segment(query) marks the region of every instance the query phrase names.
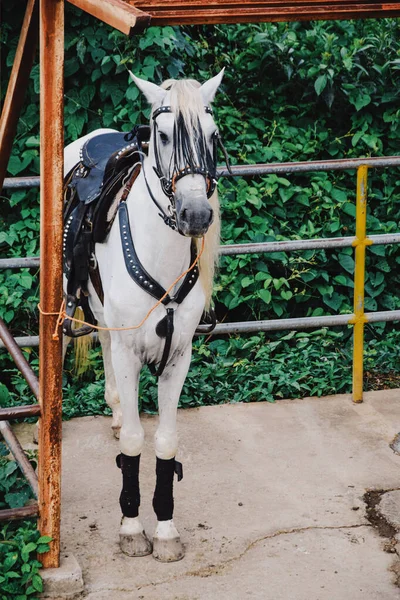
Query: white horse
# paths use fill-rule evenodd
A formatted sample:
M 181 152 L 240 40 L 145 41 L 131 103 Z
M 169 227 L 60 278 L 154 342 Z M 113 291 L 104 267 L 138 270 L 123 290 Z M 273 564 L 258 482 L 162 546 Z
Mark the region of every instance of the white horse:
M 106 382 L 105 398 L 113 413 L 112 428 L 119 434 L 120 454 L 118 458 L 123 477 L 123 486 L 120 503 L 123 515 L 120 532 L 121 550 L 130 556 L 142 556 L 153 552 L 154 558 L 163 561 L 180 560 L 184 554 L 179 534 L 173 521 L 173 477 L 180 464 L 175 461 L 178 445 L 176 418 L 178 401 L 191 359 L 192 339 L 204 309 L 209 306 L 216 258 L 219 245 L 219 209 L 215 181 L 211 181 L 207 166 L 211 157 L 215 164 L 217 130 L 210 107 L 223 76 L 222 72 L 201 85 L 194 80 L 166 81 L 160 86 L 131 76 L 152 107 L 151 134 L 147 156 L 126 201 L 130 232 L 142 267 L 166 290 L 191 264 L 191 247 L 193 240 L 199 250 L 204 235 L 205 244 L 199 265 L 199 277 L 181 303 L 169 302 L 167 309 L 173 309 L 174 329 L 166 365 L 158 380 L 159 423 L 155 436 L 157 482 L 153 502 L 157 523 L 152 545 L 147 537 L 139 518 L 139 460 L 145 438 L 138 410 L 138 387 L 140 371 L 145 364 L 159 365 L 162 360 L 166 341 L 156 331 L 157 325 L 166 317 L 166 306 L 160 304 L 138 330 L 99 331 L 103 354 Z M 89 282 L 89 305 L 99 325 L 108 328 L 129 327 L 140 322 L 157 301 L 128 274 L 123 248 L 125 230 L 117 216 L 104 243 L 96 243 L 95 252 L 104 291 L 104 305 Z M 108 130 L 98 130 L 68 145 L 65 150 L 65 174 L 80 161 L 80 149 L 86 140 Z M 180 287 L 180 281 L 170 295 Z

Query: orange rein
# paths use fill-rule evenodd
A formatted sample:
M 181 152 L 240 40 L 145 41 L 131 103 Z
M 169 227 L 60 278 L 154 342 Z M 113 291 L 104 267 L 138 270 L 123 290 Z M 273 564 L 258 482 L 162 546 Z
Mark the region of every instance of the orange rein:
M 38 307 L 40 314 L 44 316 L 58 316 L 54 332 L 51 338 L 55 341 L 59 341 L 59 335 L 58 331 L 65 319 L 67 319 L 73 322 L 83 325 L 87 325 L 94 329 L 108 331 L 122 331 L 139 329 L 146 321 L 153 312 L 162 302 L 166 298 L 177 283 L 191 271 L 193 270 L 198 263 L 204 251 L 205 241 L 203 236 L 200 251 L 196 258 L 189 268 L 180 275 L 168 288 L 165 293 L 147 313 L 140 323 L 137 325 L 125 327 L 113 327 L 109 328 L 91 324 L 79 319 L 77 319 L 66 314 L 65 307 L 65 301 L 63 299 L 59 312 L 44 312 L 38 303 Z

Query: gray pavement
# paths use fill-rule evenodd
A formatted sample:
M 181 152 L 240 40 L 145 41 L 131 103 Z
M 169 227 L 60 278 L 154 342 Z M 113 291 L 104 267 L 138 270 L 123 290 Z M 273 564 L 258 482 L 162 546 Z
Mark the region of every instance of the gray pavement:
M 383 549 L 387 540 L 379 536 L 367 519 L 363 496 L 368 489 L 400 490 L 400 457 L 388 446 L 400 429 L 400 390 L 367 393 L 363 404 L 355 406 L 347 395 L 268 403 L 227 405 L 179 411 L 180 448 L 178 458 L 184 463 L 184 480 L 175 486 L 175 522 L 186 545 L 186 557 L 180 563 L 160 564 L 149 557 L 129 559 L 118 548 L 120 473 L 114 464 L 119 444 L 111 435 L 111 419 L 104 417 L 86 417 L 64 423 L 63 468 L 62 543 L 65 552 L 73 553 L 82 567 L 86 600 L 248 600 L 394 600 L 400 598 L 400 590 L 395 584 L 399 556 L 391 546 L 391 554 Z M 146 434 L 146 446 L 141 459 L 141 517 L 147 532 L 153 535 L 155 520 L 151 505 L 155 476 L 153 440 L 157 417 L 143 416 L 143 423 Z M 388 502 L 393 513 L 393 496 Z

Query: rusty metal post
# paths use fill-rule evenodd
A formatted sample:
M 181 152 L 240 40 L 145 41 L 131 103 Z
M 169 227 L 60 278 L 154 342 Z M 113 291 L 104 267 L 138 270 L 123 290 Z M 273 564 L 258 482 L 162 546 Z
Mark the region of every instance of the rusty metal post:
M 63 89 L 64 55 L 64 0 L 40 0 L 40 92 L 41 188 L 40 287 L 40 304 L 43 312 L 58 313 L 62 301 L 62 256 L 63 162 Z M 39 369 L 40 401 L 42 413 L 39 423 L 39 527 L 41 534 L 53 537 L 49 552 L 40 556 L 44 567 L 58 567 L 60 547 L 60 491 L 61 475 L 62 363 L 61 340 L 55 341 L 52 336 L 58 318 L 53 315 L 40 315 L 40 340 Z
M 17 127 L 18 120 L 23 103 L 36 50 L 38 34 L 38 4 L 37 0 L 28 0 L 27 6 L 11 74 L 3 107 L 1 114 L 0 125 L 0 191 L 1 191 L 7 168 Z

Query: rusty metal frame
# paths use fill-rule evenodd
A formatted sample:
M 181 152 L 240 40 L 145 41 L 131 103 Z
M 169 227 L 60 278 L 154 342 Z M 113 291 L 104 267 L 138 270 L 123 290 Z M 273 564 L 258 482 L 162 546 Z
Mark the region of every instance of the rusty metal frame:
M 61 342 L 52 338 L 62 297 L 61 281 L 62 277 L 61 245 L 62 233 L 63 108 L 64 27 L 64 0 L 28 0 L 20 38 L 0 121 L 0 186 L 1 190 L 24 97 L 22 91 L 26 90 L 35 54 L 39 29 L 40 47 L 40 84 L 41 192 L 40 298 L 41 308 L 39 344 L 40 350 L 39 382 L 4 323 L 0 321 L 0 338 L 28 382 L 40 404 L 0 409 L 0 431 L 30 483 L 38 502 L 22 508 L 0 511 L 0 519 L 16 519 L 39 515 L 39 526 L 41 533 L 53 537 L 49 552 L 40 556 L 44 567 L 59 567 L 60 541 L 61 419 Z M 351 14 L 355 6 L 345 8 L 345 13 L 328 11 L 329 5 L 322 6 L 311 16 L 294 3 L 290 11 L 267 15 L 259 11 L 247 17 L 241 9 L 233 16 L 224 11 L 223 2 L 204 3 L 204 7 L 188 0 L 188 5 L 193 4 L 193 10 L 179 16 L 177 23 L 216 22 L 268 21 L 316 18 L 364 17 L 368 14 L 379 16 L 400 14 L 400 1 L 388 5 L 376 4 L 362 8 L 357 14 Z M 156 8 L 157 2 L 151 0 L 147 3 L 123 0 L 66 0 L 128 35 L 141 32 L 154 17 L 154 23 L 175 23 L 176 16 L 167 12 L 160 18 Z M 7 420 L 39 415 L 39 478 L 34 472 Z M 355 238 L 356 253 L 360 255 L 359 264 L 363 264 L 367 242 L 362 222 L 362 206 Z M 273 165 L 235 167 L 236 174 L 255 175 Z M 299 163 L 292 168 L 286 164 L 275 165 L 276 172 L 310 171 L 310 165 Z M 25 187 L 28 179 L 32 185 L 38 185 L 38 178 L 16 178 L 6 181 L 6 187 Z M 355 306 L 354 324 L 362 327 L 366 319 L 360 298 Z M 12 268 L 23 266 L 37 266 L 37 259 L 17 259 Z M 358 288 L 360 293 L 363 274 L 361 269 Z M 358 167 L 365 168 L 366 160 L 362 159 Z M 217 14 L 215 4 L 221 4 L 221 11 Z M 369 321 L 380 320 L 381 312 Z M 227 248 L 225 254 L 238 251 Z M 255 248 L 247 248 L 245 252 L 253 252 Z M 317 170 L 325 170 L 322 163 Z M 362 205 L 362 192 L 358 204 Z M 262 251 L 273 251 L 265 247 Z M 246 8 L 252 2 L 245 2 Z

